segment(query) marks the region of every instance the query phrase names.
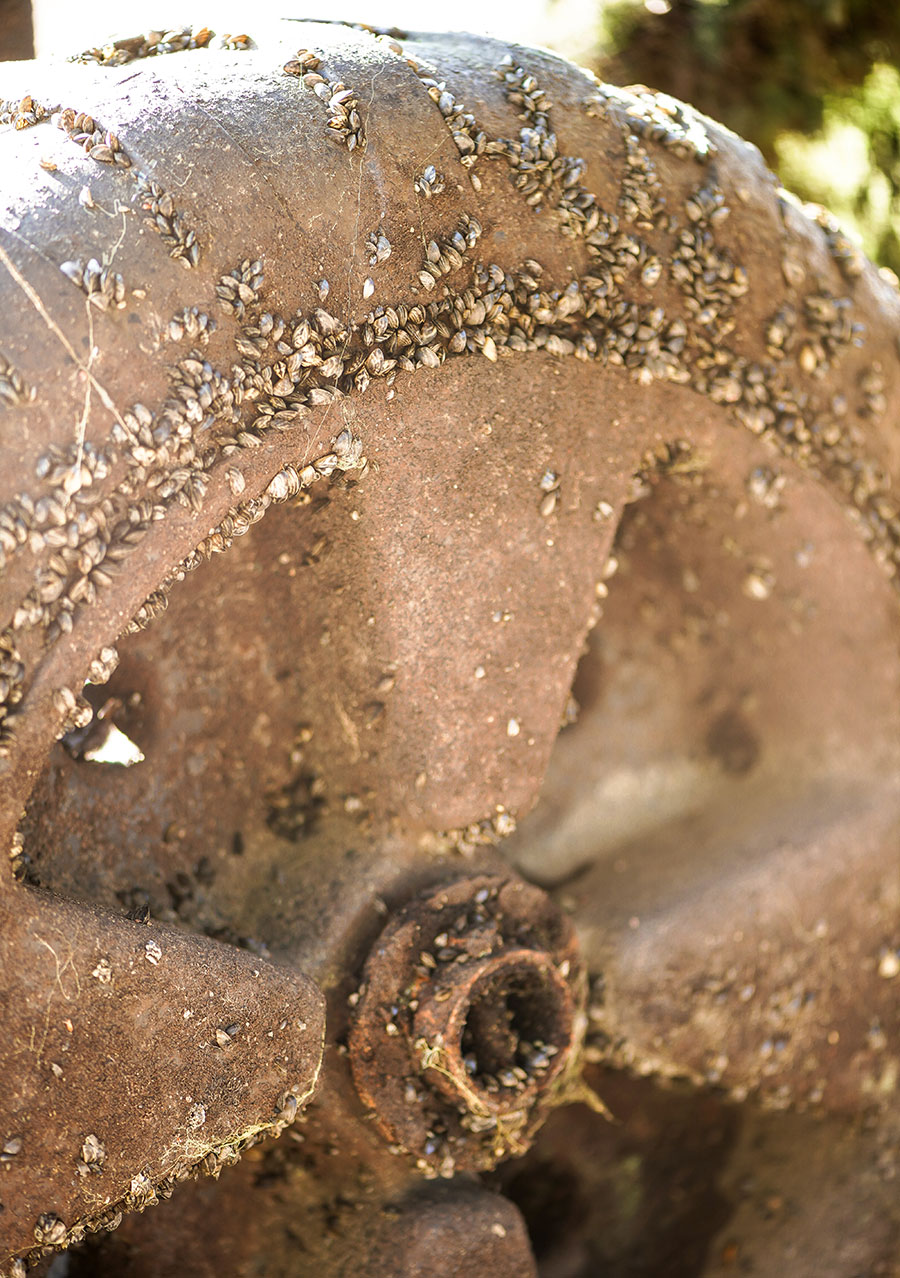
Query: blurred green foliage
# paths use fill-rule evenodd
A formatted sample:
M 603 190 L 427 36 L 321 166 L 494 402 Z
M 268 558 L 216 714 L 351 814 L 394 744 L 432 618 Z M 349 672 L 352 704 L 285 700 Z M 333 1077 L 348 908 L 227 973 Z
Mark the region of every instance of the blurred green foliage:
M 609 0 L 603 6 L 600 75 L 619 83 L 640 82 L 681 97 L 757 144 L 787 186 L 802 198 L 824 203 L 863 244 L 870 257 L 900 273 L 900 4 L 897 0 L 649 0 Z

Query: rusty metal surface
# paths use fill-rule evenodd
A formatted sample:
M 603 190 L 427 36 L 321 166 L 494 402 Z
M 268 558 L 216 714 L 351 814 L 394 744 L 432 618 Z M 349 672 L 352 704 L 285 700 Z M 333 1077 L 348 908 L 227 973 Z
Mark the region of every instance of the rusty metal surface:
M 513 1205 L 499 1196 L 464 1182 L 452 1187 L 416 1191 L 390 1207 L 390 1217 L 371 1240 L 364 1273 L 372 1278 L 390 1272 L 409 1278 L 464 1278 L 473 1273 L 497 1274 L 499 1278 L 535 1278 L 537 1272 L 523 1220 Z
M 509 1199 L 466 1178 L 413 1186 L 407 1191 L 360 1201 L 346 1171 L 341 1193 L 323 1194 L 300 1169 L 296 1155 L 278 1165 L 271 1157 L 278 1145 L 267 1156 L 259 1146 L 218 1182 L 200 1180 L 178 1187 L 178 1225 L 160 1230 L 159 1212 L 132 1215 L 98 1247 L 71 1252 L 71 1277 L 126 1275 L 130 1278 L 171 1278 L 188 1273 L 194 1278 L 214 1278 L 221 1273 L 283 1276 L 321 1272 L 377 1278 L 388 1273 L 403 1278 L 424 1278 L 433 1273 L 445 1278 L 464 1278 L 470 1274 L 495 1273 L 503 1278 L 532 1278 L 536 1271 L 523 1216 Z
M 783 1241 L 758 1237 L 739 1184 L 765 1106 L 789 1110 L 799 1139 L 832 1151 L 817 1177 L 788 1172 L 810 1238 L 846 1167 L 859 1169 L 860 1225 L 830 1273 L 888 1272 L 896 1236 L 882 1201 L 897 1110 L 900 703 L 896 580 L 900 559 L 897 295 L 824 218 L 808 219 L 776 191 L 756 152 L 679 105 L 602 88 L 552 56 L 467 37 L 396 38 L 324 24 L 287 24 L 260 48 L 202 49 L 126 66 L 4 67 L 9 92 L 64 96 L 103 124 L 92 160 L 72 119 L 8 132 L 0 265 L 5 311 L 0 384 L 11 427 L 0 435 L 0 829 L 13 873 L 4 876 L 4 1045 L 31 1126 L 11 1114 L 0 1179 L 10 1254 L 65 1241 L 96 1186 L 137 1208 L 170 1189 L 170 1162 L 199 1103 L 211 1149 L 234 1152 L 254 1125 L 285 1125 L 316 1082 L 310 1106 L 274 1146 L 255 1146 L 217 1181 L 180 1186 L 169 1204 L 70 1254 L 90 1274 L 506 1273 L 547 1275 L 717 1272 L 730 1263 L 729 1213 L 763 1272 L 785 1263 Z M 510 1153 L 463 1127 L 475 1094 L 486 1132 L 509 1124 L 500 1071 L 537 1101 L 527 1140 L 582 1062 L 626 1130 L 563 1108 L 523 1162 L 497 1174 L 518 1210 L 468 1176 L 422 1181 Z M 685 1191 L 674 1162 L 653 1165 L 654 1132 L 709 1131 L 708 1191 L 641 1248 L 660 1202 Z M 113 1052 L 100 1027 L 80 1040 L 68 976 L 79 999 L 112 1015 L 121 1075 L 144 1096 L 143 1127 L 117 1108 L 119 1077 L 88 1091 Z M 452 895 L 468 963 L 441 964 L 443 916 L 421 924 L 422 899 Z M 383 1096 L 398 1084 L 445 1106 L 454 1165 L 416 1100 Z M 307 1026 L 280 1062 L 265 1035 L 290 1006 Z M 515 1020 L 540 1020 L 550 1065 L 511 1045 Z M 96 759 L 113 726 L 143 758 L 126 768 Z M 107 264 L 97 305 L 72 280 L 90 257 Z M 547 1214 L 568 1186 L 567 1238 L 543 1245 Z M 486 882 L 525 904 L 477 918 Z M 51 1125 L 30 1117 L 55 1086 L 72 1088 Z M 77 1040 L 85 1055 L 51 1083 L 40 1071 Z M 470 1077 L 473 1037 L 482 1051 L 497 1092 Z M 48 1048 L 19 1060 L 45 1006 Z M 582 1055 L 581 964 L 591 978 Z M 122 981 L 100 982 L 98 944 Z M 319 62 L 297 75 L 301 39 Z M 783 1157 L 770 1131 L 759 1159 Z M 683 1105 L 664 1083 L 690 1080 Z M 635 1150 L 651 1170 L 635 1189 Z M 329 1027 L 318 1073 L 323 998 Z
M 604 975 L 592 1012 L 601 1050 L 629 1067 L 698 1080 L 771 1103 L 849 1112 L 873 1104 L 894 1105 L 892 1076 L 900 1028 L 892 959 L 897 943 L 898 720 L 900 704 L 894 603 L 887 583 L 873 570 L 864 547 L 844 541 L 844 514 L 806 477 L 787 467 L 773 468 L 751 441 L 704 437 L 696 445 L 703 464 L 659 480 L 645 499 L 631 507 L 619 529 L 615 553 L 619 567 L 574 686 L 581 716 L 559 738 L 538 806 L 505 846 L 522 873 L 554 891 L 576 915 L 591 969 Z M 762 502 L 751 491 L 761 467 L 783 486 Z M 760 562 L 772 583 L 768 598 L 753 598 Z
M 13 909 L 4 897 L 0 952 L 7 989 L 0 1068 L 5 1083 L 0 1104 L 2 1148 L 0 1243 L 5 1253 L 25 1253 L 81 1241 L 86 1232 L 116 1226 L 124 1210 L 146 1207 L 167 1196 L 184 1177 L 228 1165 L 262 1134 L 277 1134 L 313 1093 L 320 1064 L 324 1020 L 321 996 L 311 980 L 231 947 L 163 925 L 147 925 L 24 887 L 15 892 Z
M 419 1170 L 449 1178 L 458 1171 L 487 1169 L 511 1153 L 523 1153 L 563 1078 L 574 1067 L 583 1031 L 584 976 L 571 926 L 538 889 L 517 881 L 482 875 L 450 883 L 415 901 L 393 919 L 374 945 L 364 968 L 361 988 L 352 995 L 355 1010 L 347 1042 L 354 1080 L 364 1102 L 388 1141 L 415 1156 Z
M 861 1121 L 770 1111 L 735 1103 L 713 1090 L 631 1077 L 622 1072 L 590 1067 L 586 1078 L 605 1095 L 617 1120 L 613 1125 L 579 1105 L 553 1113 L 529 1154 L 499 1170 L 494 1183 L 526 1216 L 540 1273 L 552 1278 L 588 1273 L 620 1278 L 635 1274 L 723 1278 L 742 1273 L 797 1276 L 865 1274 L 894 1278 L 900 1237 L 895 1203 L 896 1130 Z

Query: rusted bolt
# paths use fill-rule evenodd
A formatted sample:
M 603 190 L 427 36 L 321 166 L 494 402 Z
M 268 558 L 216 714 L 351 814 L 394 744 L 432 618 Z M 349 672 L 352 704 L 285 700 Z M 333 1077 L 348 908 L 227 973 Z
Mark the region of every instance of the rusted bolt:
M 512 876 L 461 879 L 409 904 L 388 925 L 368 958 L 349 1038 L 351 1066 L 358 1091 L 386 1137 L 400 1151 L 412 1153 L 424 1174 L 449 1176 L 458 1169 L 485 1169 L 509 1154 L 525 1150 L 555 1094 L 558 1080 L 572 1065 L 582 1035 L 584 982 L 571 926 L 543 892 Z

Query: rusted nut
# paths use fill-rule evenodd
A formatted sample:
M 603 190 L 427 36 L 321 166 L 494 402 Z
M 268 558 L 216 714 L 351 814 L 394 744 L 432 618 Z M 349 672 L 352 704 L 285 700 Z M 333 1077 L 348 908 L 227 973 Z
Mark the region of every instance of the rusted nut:
M 486 1169 L 510 1154 L 524 1152 L 557 1093 L 560 1080 L 572 1066 L 582 1037 L 584 981 L 572 927 L 543 892 L 515 877 L 482 877 L 459 880 L 409 904 L 387 927 L 367 960 L 349 1036 L 350 1060 L 356 1087 L 384 1135 L 399 1152 L 411 1153 L 426 1176 L 449 1176 L 458 1170 Z
M 441 1058 L 440 1067 L 429 1070 L 429 1085 L 446 1095 L 451 1102 L 471 1104 L 473 1092 L 483 1108 L 496 1115 L 519 1110 L 546 1092 L 567 1064 L 574 1035 L 575 1007 L 571 988 L 545 951 L 513 949 L 473 962 L 443 964 L 421 994 L 413 1020 L 414 1044 L 423 1044 L 419 1051 L 439 1050 Z

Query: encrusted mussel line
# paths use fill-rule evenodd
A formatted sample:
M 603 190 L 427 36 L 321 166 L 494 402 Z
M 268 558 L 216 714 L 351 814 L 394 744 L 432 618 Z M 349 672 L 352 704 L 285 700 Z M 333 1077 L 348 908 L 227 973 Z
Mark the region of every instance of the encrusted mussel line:
M 39 629 L 45 647 L 73 628 L 75 611 L 113 581 L 109 569 L 126 558 L 175 502 L 200 512 L 213 466 L 237 451 L 257 448 L 270 432 L 292 430 L 309 412 L 407 372 L 440 367 L 448 358 L 477 353 L 494 362 L 502 355 L 539 351 L 625 369 L 639 384 L 664 379 L 689 386 L 730 412 L 734 420 L 842 492 L 875 556 L 896 581 L 900 555 L 900 515 L 883 471 L 867 456 L 844 394 L 816 404 L 815 384 L 862 335 L 850 298 L 833 294 L 823 285 L 778 307 L 765 329 L 766 359 L 757 362 L 735 353 L 728 343 L 750 280 L 717 238 L 731 213 L 715 173 L 715 149 L 692 112 L 668 100 L 595 86 L 582 105 L 589 117 L 610 116 L 622 134 L 623 174 L 616 212 L 602 208 L 584 182 L 585 160 L 561 152 L 549 103 L 535 76 L 507 56 L 495 70 L 523 124 L 517 139 L 490 138 L 430 69 L 407 59 L 449 128 L 465 171 L 488 161 L 507 165 L 512 187 L 528 206 L 552 211 L 560 233 L 584 249 L 588 269 L 562 289 L 549 286 L 540 263 L 529 257 L 513 270 L 472 258 L 482 231 L 480 219 L 465 213 L 456 229 L 428 244 L 417 282 L 430 299 L 377 307 L 355 325 L 321 308 L 289 319 L 262 309 L 263 262 L 248 258 L 221 276 L 215 290 L 220 308 L 240 325 L 234 342 L 239 360 L 228 369 L 215 368 L 197 346 L 170 368 L 170 395 L 156 412 L 136 403 L 115 424 L 106 443 L 50 450 L 37 465 L 49 491 L 0 511 L 0 557 L 6 558 L 26 542 L 46 559 L 0 640 L 0 751 L 9 752 L 12 711 L 21 708 L 25 674 L 19 632 Z M 262 515 L 269 504 L 298 493 L 315 479 L 362 463 L 362 444 L 342 430 L 322 457 L 281 472 L 263 494 L 238 504 L 152 594 L 131 623 L 139 628 L 163 608 L 168 587 L 208 555 L 224 549 Z M 160 185 L 137 174 L 141 204 L 175 255 L 191 266 L 196 248 Z M 703 172 L 676 217 L 656 172 L 654 145 L 699 162 Z M 169 321 L 168 340 L 205 340 L 215 323 L 196 305 Z M 630 285 L 650 293 L 664 276 L 683 298 L 682 315 L 626 297 Z M 874 364 L 862 376 L 863 416 L 876 417 L 885 410 L 884 373 Z M 856 269 L 836 228 L 825 229 L 845 277 Z M 100 484 L 118 461 L 127 472 L 113 494 L 95 499 Z M 287 74 L 317 75 L 318 56 L 301 50 Z M 65 732 L 79 712 L 78 693 L 57 689 L 57 700 L 71 709 L 59 726 Z M 653 251 L 650 235 L 670 235 L 671 252 Z M 464 269 L 468 278 L 451 289 L 445 276 Z M 796 294 L 798 279 L 785 262 L 785 279 Z
M 223 34 L 214 45 L 215 33 L 208 25 L 197 28 L 188 26 L 179 28 L 153 30 L 139 35 L 112 40 L 102 46 L 91 47 L 72 57 L 70 61 L 81 63 L 91 63 L 104 67 L 119 67 L 135 61 L 176 53 L 212 48 L 218 48 L 231 51 L 244 51 L 255 47 L 252 39 L 247 34 Z
M 68 1224 L 54 1211 L 43 1212 L 36 1219 L 33 1231 L 35 1246 L 9 1262 L 8 1278 L 25 1278 L 29 1268 L 43 1258 L 81 1243 L 89 1236 L 117 1230 L 125 1214 L 135 1211 L 141 1212 L 170 1198 L 179 1183 L 203 1176 L 218 1178 L 223 1170 L 239 1161 L 244 1152 L 266 1139 L 278 1137 L 294 1120 L 311 1093 L 299 1096 L 295 1091 L 286 1091 L 279 1098 L 270 1116 L 225 1140 L 217 1142 L 179 1160 L 163 1178 L 155 1183 L 145 1171 L 138 1172 L 132 1179 L 128 1191 L 114 1202 L 108 1203 L 79 1220 Z M 78 1169 L 80 1175 L 101 1171 L 105 1153 L 103 1145 L 92 1132 L 85 1137 Z

